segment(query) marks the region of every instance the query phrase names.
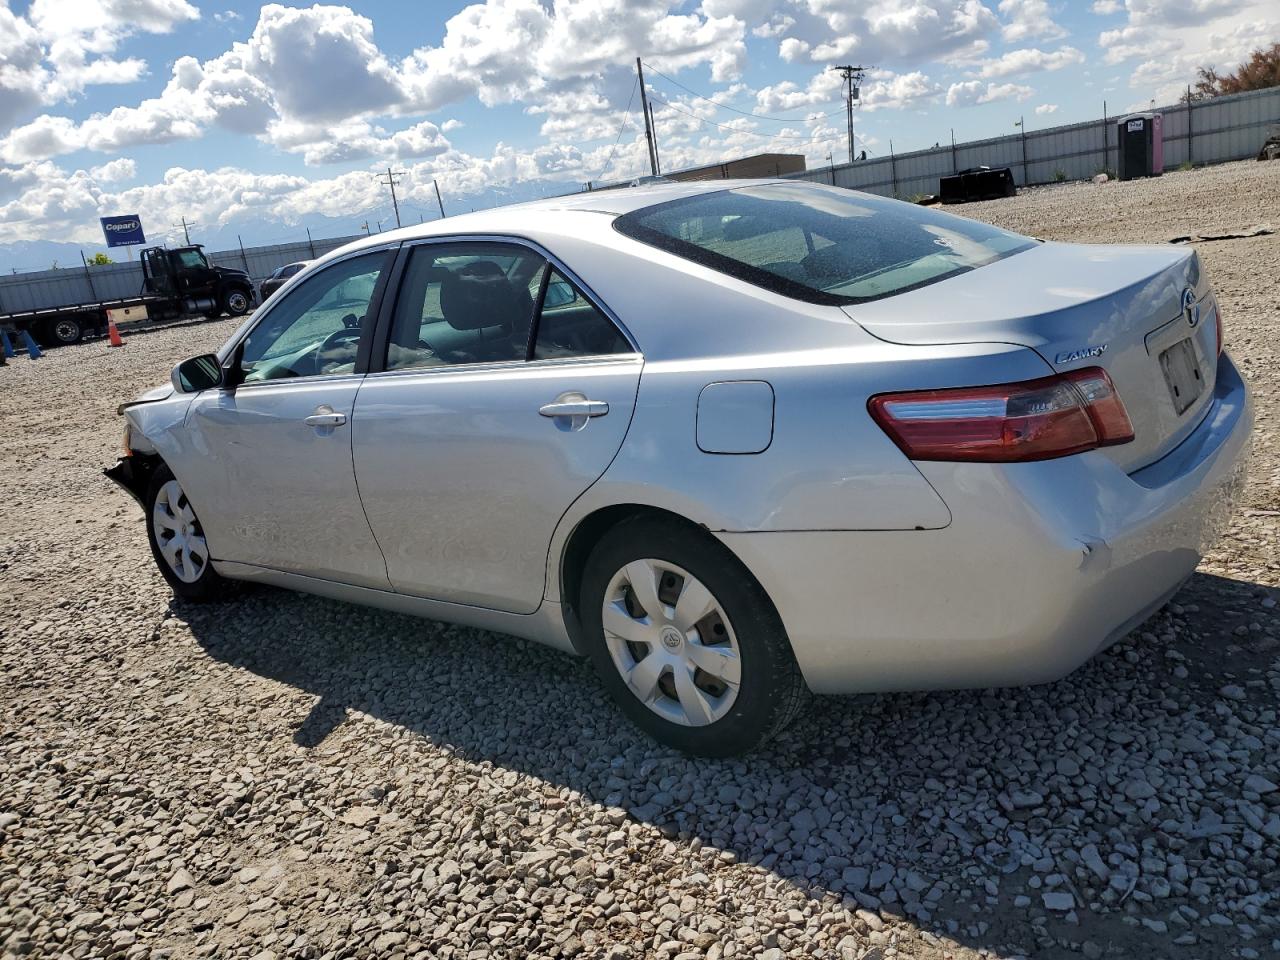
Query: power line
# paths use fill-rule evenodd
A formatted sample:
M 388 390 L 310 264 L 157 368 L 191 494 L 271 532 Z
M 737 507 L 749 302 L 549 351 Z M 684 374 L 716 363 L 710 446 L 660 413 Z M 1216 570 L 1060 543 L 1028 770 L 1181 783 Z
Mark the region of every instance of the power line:
M 652 96 L 651 99 L 675 111 L 686 115 L 703 123 L 708 124 L 738 133 L 746 133 L 767 138 L 811 142 L 826 142 L 824 141 L 815 141 L 812 136 L 796 136 L 777 134 L 767 134 L 756 131 L 747 130 L 712 121 L 680 108 L 656 96 Z
M 611 165 L 622 136 L 630 117 L 631 109 L 639 82 L 637 78 L 633 83 L 627 106 L 614 143 L 611 149 L 605 165 L 595 179 L 597 181 L 603 177 Z
M 813 119 L 819 119 L 835 115 L 839 110 L 821 114 L 816 117 L 781 118 L 763 115 L 743 110 L 699 93 L 681 82 L 659 71 L 650 64 L 644 64 L 654 73 L 683 89 L 694 96 L 720 107 L 743 115 L 759 119 L 785 123 L 802 122 Z

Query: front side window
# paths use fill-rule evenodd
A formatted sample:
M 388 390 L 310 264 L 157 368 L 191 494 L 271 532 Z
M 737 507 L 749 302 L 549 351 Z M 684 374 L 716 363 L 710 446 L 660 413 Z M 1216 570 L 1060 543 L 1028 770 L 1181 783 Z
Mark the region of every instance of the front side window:
M 397 297 L 385 364 L 386 370 L 522 360 L 526 359 L 536 298 L 547 263 L 542 256 L 523 246 L 488 242 L 426 243 L 412 250 Z
M 975 221 L 871 195 L 816 184 L 770 183 L 702 194 L 635 210 L 616 219 L 615 228 L 625 235 L 777 293 L 813 303 L 845 305 L 887 297 L 984 266 L 1035 246 L 1032 239 Z
M 304 376 L 347 374 L 354 371 L 357 351 L 379 278 L 392 256 L 388 251 L 377 251 L 344 260 L 324 268 L 293 286 L 245 339 L 240 362 L 244 383 Z
M 178 258 L 180 263 L 183 267 L 191 269 L 205 268 L 209 267 L 202 251 L 191 249 L 179 251 Z

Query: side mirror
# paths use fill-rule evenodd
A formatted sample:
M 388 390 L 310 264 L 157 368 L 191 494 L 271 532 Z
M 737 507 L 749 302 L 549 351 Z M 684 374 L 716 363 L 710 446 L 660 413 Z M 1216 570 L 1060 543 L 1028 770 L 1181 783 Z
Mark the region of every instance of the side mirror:
M 223 383 L 223 372 L 218 357 L 214 354 L 207 354 L 185 360 L 173 368 L 171 375 L 171 381 L 176 391 L 183 393 L 193 393 L 219 386 Z

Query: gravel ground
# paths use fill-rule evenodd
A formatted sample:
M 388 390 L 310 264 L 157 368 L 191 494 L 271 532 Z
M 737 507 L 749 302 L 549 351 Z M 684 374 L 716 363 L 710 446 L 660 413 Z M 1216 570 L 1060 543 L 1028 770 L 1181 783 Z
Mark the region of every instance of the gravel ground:
M 1277 442 L 1280 235 L 1198 245 L 1225 308 L 1228 344 L 1254 388 L 1258 412 L 1250 487 L 1231 528 L 1184 590 L 1139 632 L 1063 681 L 1034 689 L 821 699 L 767 752 L 736 762 L 689 761 L 640 737 L 605 698 L 586 664 L 521 641 L 262 589 L 205 609 L 173 603 L 149 556 L 138 508 L 98 473 L 115 455 L 121 428 L 113 406 L 164 377 L 173 361 L 219 344 L 234 328 L 228 320 L 131 337 L 122 351 L 94 342 L 0 369 L 0 460 L 8 503 L 0 523 L 0 948 L 7 957 L 606 957 L 610 958 L 829 957 L 1273 957 L 1280 953 L 1280 736 L 1275 717 L 1280 683 L 1280 446 Z M 1052 239 L 1162 242 L 1175 234 L 1235 231 L 1280 218 L 1280 166 L 1243 163 L 1134 183 L 1049 187 L 963 212 Z

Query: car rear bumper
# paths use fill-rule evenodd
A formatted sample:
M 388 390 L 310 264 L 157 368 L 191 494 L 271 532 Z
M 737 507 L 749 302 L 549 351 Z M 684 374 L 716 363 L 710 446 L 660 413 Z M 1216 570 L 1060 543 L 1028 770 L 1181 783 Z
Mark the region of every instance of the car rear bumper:
M 1220 362 L 1213 404 L 1196 430 L 1166 457 L 1130 476 L 1098 451 L 1052 461 L 1004 465 L 943 463 L 917 464 L 952 511 L 953 523 L 944 529 L 912 532 L 797 532 L 718 534 L 764 585 L 781 615 L 806 680 L 816 693 L 834 693 L 1021 685 L 1057 680 L 1130 631 L 1162 606 L 1194 570 L 1206 546 L 1223 530 L 1242 484 L 1252 412 L 1247 389 L 1226 355 Z

